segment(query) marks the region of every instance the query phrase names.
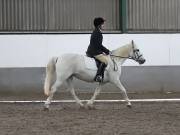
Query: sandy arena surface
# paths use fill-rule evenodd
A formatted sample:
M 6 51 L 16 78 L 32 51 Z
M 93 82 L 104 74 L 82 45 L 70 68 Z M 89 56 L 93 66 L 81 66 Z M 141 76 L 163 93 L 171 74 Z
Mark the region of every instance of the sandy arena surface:
M 37 90 L 37 92 L 33 91 L 34 92 L 26 91 L 6 91 L 1 91 L 0 89 L 0 101 L 7 100 L 46 100 L 47 97 L 44 95 L 43 91 Z M 145 93 L 128 93 L 129 100 L 130 99 L 143 99 L 152 98 L 152 99 L 156 98 L 160 99 L 165 98 L 180 98 L 180 93 L 158 92 L 160 93 L 155 92 L 151 92 L 147 93 L 147 92 Z M 113 93 L 101 92 L 97 97 L 98 100 L 119 100 L 123 99 L 122 96 L 122 94 L 117 92 L 115 93 Z M 69 91 L 67 92 L 63 92 L 59 91 L 54 94 L 54 99 L 57 100 L 61 100 L 68 99 L 72 100 L 73 99 L 72 96 Z M 77 96 L 81 99 L 90 99 L 93 94 L 94 93 L 80 92 L 76 92 Z
M 81 109 L 74 103 L 53 103 L 50 107 L 50 111 L 43 111 L 43 103 L 12 103 L 14 104 L 6 103 L 0 103 L 0 135 L 180 135 L 180 102 L 168 102 L 162 103 L 148 102 L 133 103 L 133 108 L 127 108 L 125 104 L 121 102 L 122 103 L 95 103 L 95 110 L 91 110 Z M 26 100 L 35 99 L 44 100 L 46 97 L 35 95 L 26 95 L 26 96 L 15 94 L 11 96 L 7 94 L 3 95 L 1 93 L 0 100 Z M 145 98 L 167 98 L 165 97 L 173 98 L 177 98 L 180 96 L 177 94 L 143 94 L 139 95 L 135 94 L 129 94 L 130 99 Z M 110 95 L 112 94 L 101 94 L 97 99 L 122 99 L 120 94 Z M 62 94 L 58 95 L 54 99 L 72 99 L 69 94 L 65 95 Z M 82 99 L 86 99 L 90 97 L 90 95 L 79 94 Z M 59 95 L 63 95 L 62 97 Z

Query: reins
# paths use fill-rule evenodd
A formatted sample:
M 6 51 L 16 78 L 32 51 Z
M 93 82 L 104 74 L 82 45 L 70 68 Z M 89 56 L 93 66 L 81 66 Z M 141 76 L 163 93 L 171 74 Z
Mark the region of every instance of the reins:
M 138 59 L 143 55 L 139 55 L 136 59 L 136 57 L 134 58 L 131 56 L 126 57 L 122 56 L 119 56 L 111 54 L 110 55 L 110 56 L 122 58 L 125 58 L 134 60 Z M 136 54 L 138 50 L 139 52 L 139 49 L 134 49 L 134 45 L 132 44 L 133 53 Z
M 111 54 L 109 55 L 115 57 L 123 58 L 134 59 L 130 56 L 126 57 L 122 56 L 119 56 Z
M 114 59 L 111 57 L 110 57 L 113 63 L 114 67 L 114 71 L 118 71 L 118 66 Z M 122 58 L 134 59 L 130 56 L 126 57 L 120 56 L 118 56 L 110 54 L 110 56 Z
M 112 61 L 114 66 L 114 71 L 117 71 L 118 69 L 118 68 L 117 64 L 113 58 L 112 57 L 123 58 L 128 59 L 136 60 L 140 58 L 142 55 L 141 55 L 137 57 L 127 56 L 128 57 L 121 56 L 110 54 L 108 55 L 113 56 L 111 57 L 110 57 Z M 140 51 L 138 49 L 134 49 L 134 45 L 132 44 L 133 53 L 136 54 L 137 51 Z M 135 54 L 135 56 L 136 56 L 136 55 Z
M 118 71 L 118 66 L 114 59 L 111 58 L 112 61 L 114 66 L 114 71 Z

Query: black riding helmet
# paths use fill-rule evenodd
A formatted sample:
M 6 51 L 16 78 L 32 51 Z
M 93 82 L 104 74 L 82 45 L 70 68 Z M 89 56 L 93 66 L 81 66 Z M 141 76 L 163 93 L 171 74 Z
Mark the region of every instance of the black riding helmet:
M 98 17 L 94 19 L 94 26 L 97 27 L 103 24 L 104 24 L 105 20 L 105 19 L 101 17 Z

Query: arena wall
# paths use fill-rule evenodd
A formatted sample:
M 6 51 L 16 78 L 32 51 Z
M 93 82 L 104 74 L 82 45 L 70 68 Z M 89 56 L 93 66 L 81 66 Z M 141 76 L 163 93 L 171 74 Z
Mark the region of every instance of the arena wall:
M 64 53 L 74 53 L 85 54 L 86 49 L 89 43 L 90 34 L 46 34 L 40 35 L 36 34 L 32 35 L 28 34 L 26 35 L 0 35 L 0 90 L 3 91 L 16 91 L 20 90 L 27 91 L 40 91 L 43 89 L 43 85 L 45 74 L 45 67 L 49 59 L 53 56 L 59 56 Z M 146 59 L 146 63 L 143 65 L 139 65 L 133 61 L 129 60 L 123 65 L 123 72 L 121 78 L 122 82 L 128 90 L 128 92 L 139 92 L 162 91 L 173 91 L 180 92 L 180 84 L 178 80 L 180 80 L 180 38 L 180 34 L 104 34 L 103 44 L 111 50 L 115 49 L 120 46 L 124 45 L 128 43 L 133 39 L 140 49 Z M 86 91 L 91 89 L 95 87 L 95 84 L 90 84 L 80 81 L 76 80 L 75 83 L 77 89 Z M 118 89 L 113 86 L 109 84 L 104 87 L 104 91 L 117 91 Z

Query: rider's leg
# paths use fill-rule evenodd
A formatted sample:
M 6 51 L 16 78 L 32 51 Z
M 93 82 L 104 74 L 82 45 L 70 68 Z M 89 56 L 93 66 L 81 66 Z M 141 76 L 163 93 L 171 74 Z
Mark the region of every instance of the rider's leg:
M 104 71 L 108 63 L 108 57 L 106 55 L 102 54 L 94 56 L 94 57 L 101 62 L 100 66 L 98 68 L 96 75 L 94 79 L 95 81 L 102 82 L 103 80 L 104 75 Z
M 98 82 L 102 82 L 104 77 L 104 73 L 106 66 L 106 64 L 104 63 L 100 63 L 100 67 L 99 65 L 95 78 L 93 79 Z

